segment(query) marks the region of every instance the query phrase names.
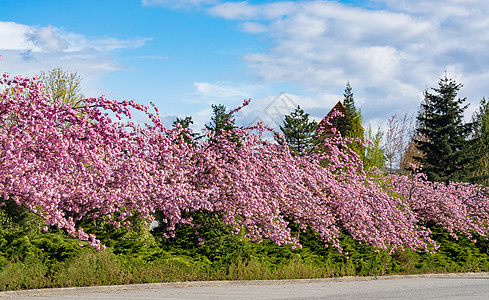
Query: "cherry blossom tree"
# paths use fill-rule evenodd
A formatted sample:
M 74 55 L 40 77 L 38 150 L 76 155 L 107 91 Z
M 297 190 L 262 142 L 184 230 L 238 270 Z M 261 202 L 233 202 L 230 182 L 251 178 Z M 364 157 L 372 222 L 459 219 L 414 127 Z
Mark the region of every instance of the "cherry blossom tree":
M 0 93 L 0 203 L 10 199 L 44 217 L 47 226 L 55 226 L 99 249 L 103 247 L 94 235 L 86 232 L 80 225 L 83 220 L 106 218 L 115 226 L 128 225 L 128 217 L 135 216 L 151 222 L 156 212 L 163 216 L 166 237 L 173 238 L 177 224 L 194 224 L 191 214 L 210 212 L 219 214 L 225 223 L 234 227 L 236 233 L 242 232 L 255 242 L 266 238 L 278 243 L 301 247 L 291 228 L 312 229 L 325 245 L 340 249 L 339 234 L 343 230 L 360 242 L 391 251 L 407 249 L 434 251 L 438 246 L 430 237 L 429 224 L 441 225 L 454 234 L 487 236 L 489 191 L 481 186 L 453 183 L 446 185 L 428 182 L 420 176 L 366 176 L 360 156 L 347 146 L 361 141 L 344 138 L 337 132 L 320 146 L 321 150 L 303 156 L 291 155 L 286 141 L 274 143 L 261 139 L 263 132 L 271 129 L 261 123 L 248 128 L 237 128 L 219 133 L 203 128 L 205 138 L 195 139 L 193 132 L 177 123 L 174 128 L 168 129 L 162 124 L 158 111 L 132 101 L 117 102 L 104 97 L 84 99 L 76 108 L 50 99 L 42 93 L 43 83 L 33 78 L 11 77 L 6 73 L 0 83 L 9 87 Z M 131 109 L 145 112 L 151 121 L 141 126 L 124 119 L 131 119 Z M 247 100 L 231 113 L 235 114 L 251 100 Z

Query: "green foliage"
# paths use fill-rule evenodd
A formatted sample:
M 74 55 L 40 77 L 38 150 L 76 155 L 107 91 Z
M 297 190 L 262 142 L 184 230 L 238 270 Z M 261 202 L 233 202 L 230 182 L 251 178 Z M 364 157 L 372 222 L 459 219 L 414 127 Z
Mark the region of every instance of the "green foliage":
M 172 123 L 173 127 L 177 127 L 176 126 L 177 123 L 181 125 L 182 128 L 189 128 L 192 123 L 193 125 L 193 121 L 191 116 L 186 116 L 184 119 L 178 118 Z
M 418 122 L 417 129 L 420 138 L 416 140 L 417 147 L 425 155 L 415 158 L 423 165 L 423 169 L 430 181 L 465 181 L 468 173 L 470 173 L 470 162 L 475 160 L 474 153 L 470 153 L 466 151 L 469 142 L 468 138 L 472 128 L 472 123 L 466 124 L 463 121 L 463 114 L 467 106 L 462 106 L 466 99 L 457 98 L 457 94 L 462 85 L 449 78 L 445 74 L 444 78 L 440 79 L 438 88 L 432 88 L 434 93 L 425 92 L 425 99 L 417 119 Z
M 198 134 L 193 132 L 191 132 L 190 125 L 194 123 L 191 116 L 188 116 L 183 119 L 177 117 L 177 118 L 173 123 L 172 125 L 174 128 L 177 127 L 177 124 L 181 124 L 180 125 L 183 130 L 180 134 L 183 138 L 186 143 L 192 143 L 193 139 L 197 138 Z
M 357 110 L 355 105 L 354 98 L 351 86 L 348 81 L 345 88 L 343 104 L 344 108 L 344 116 L 338 119 L 338 129 L 343 137 L 349 137 L 354 138 L 356 137 L 363 138 L 363 133 L 360 129 L 361 125 L 361 113 Z
M 10 290 L 55 287 L 61 287 L 197 280 L 245 280 L 330 277 L 345 276 L 378 276 L 386 274 L 436 272 L 470 272 L 489 271 L 489 241 L 482 239 L 475 243 L 463 237 L 456 241 L 444 229 L 432 228 L 432 236 L 440 245 L 440 251 L 434 254 L 410 251 L 398 252 L 390 255 L 388 250 L 382 250 L 357 242 L 349 235 L 342 232 L 339 237 L 343 253 L 332 247 L 325 247 L 312 230 L 299 231 L 292 225 L 292 229 L 299 237 L 303 249 L 292 249 L 290 245 L 279 246 L 267 239 L 260 243 L 252 242 L 241 234 L 235 235 L 232 227 L 224 223 L 219 213 L 189 213 L 186 217 L 194 217 L 195 226 L 179 224 L 176 229 L 174 238 L 164 239 L 160 233 L 166 229 L 163 223 L 150 232 L 147 226 L 135 216 L 131 219 L 133 226 L 116 228 L 103 219 L 82 221 L 84 228 L 96 233 L 109 248 L 99 252 L 91 247 L 78 247 L 78 241 L 62 231 L 52 228 L 45 232 L 38 228 L 41 220 L 35 218 L 27 211 L 12 202 L 0 207 L 1 232 L 0 239 L 0 290 Z M 20 224 L 31 224 L 30 229 L 21 229 Z
M 215 105 L 211 105 L 213 110 L 213 114 L 211 118 L 211 123 L 204 125 L 208 130 L 216 132 L 216 134 L 220 134 L 223 130 L 227 131 L 232 130 L 235 126 L 235 121 L 232 117 L 230 113 L 226 113 L 226 108 L 223 104 Z
M 339 253 L 337 249 L 330 247 L 325 247 L 319 239 L 317 239 L 312 231 L 308 230 L 301 237 L 301 243 L 303 244 L 302 255 L 306 260 L 311 261 L 317 264 L 322 264 L 324 268 L 328 269 L 329 277 L 348 276 L 374 276 L 392 273 L 392 260 L 387 250 L 379 250 L 369 245 L 361 244 L 356 241 L 348 234 L 341 232 L 339 237 L 340 241 L 340 245 L 343 249 L 343 253 Z
M 41 259 L 45 259 L 45 256 L 41 249 L 39 249 L 33 245 L 31 239 L 40 233 L 44 222 L 41 218 L 37 216 L 25 207 L 17 205 L 12 199 L 9 199 L 0 206 L 0 255 L 4 258 L 0 260 L 0 264 L 5 265 L 5 261 L 10 260 L 16 261 L 36 257 Z
M 68 260 L 62 265 L 57 273 L 52 276 L 52 281 L 61 286 L 80 286 L 103 285 L 123 284 L 131 282 L 131 274 L 126 269 L 123 263 L 114 254 L 109 251 L 96 252 L 91 249 L 83 252 L 79 255 Z
M 46 94 L 50 94 L 53 101 L 61 100 L 63 104 L 69 104 L 73 106 L 77 106 L 84 96 L 81 93 L 81 78 L 79 74 L 65 71 L 58 67 L 53 69 L 46 73 L 41 71 L 40 79 L 44 84 L 44 90 Z
M 356 108 L 353 94 L 351 86 L 348 81 L 345 88 L 343 104 L 344 108 L 343 114 L 345 116 L 338 118 L 337 130 L 338 129 L 343 137 L 364 139 L 364 129 L 362 126 L 363 118 L 360 110 Z M 352 148 L 363 160 L 365 156 L 365 146 L 361 143 L 352 143 L 348 146 Z
M 487 240 L 483 240 L 479 242 L 475 243 L 464 237 L 461 237 L 457 240 L 450 236 L 446 230 L 436 227 L 432 228 L 432 237 L 441 246 L 437 253 L 431 255 L 427 253 L 416 253 L 413 257 L 415 270 L 411 271 L 422 273 L 423 272 L 480 272 L 489 270 L 489 258 L 488 253 Z
M 218 268 L 237 259 L 249 259 L 249 253 L 246 252 L 250 244 L 243 242 L 244 237 L 232 234 L 233 228 L 223 222 L 219 214 L 215 212 L 194 212 L 185 217 L 193 217 L 194 226 L 182 224 L 178 224 L 176 228 L 175 237 L 168 239 L 162 237 L 159 233 L 165 230 L 165 222 L 159 221 L 159 226 L 152 230 L 159 238 L 160 245 L 163 250 L 173 253 L 178 253 L 193 258 L 206 267 L 212 266 Z
M 371 141 L 373 144 L 366 146 L 366 153 L 364 161 L 364 168 L 367 170 L 371 168 L 371 167 L 375 167 L 381 171 L 385 171 L 385 159 L 384 152 L 381 145 L 382 139 L 382 133 L 379 129 L 375 135 L 372 134 L 372 129 L 369 125 L 366 135 L 366 139 Z
M 299 154 L 310 149 L 313 144 L 313 139 L 315 135 L 317 124 L 314 120 L 310 121 L 309 118 L 309 114 L 305 113 L 303 109 L 302 110 L 299 105 L 290 115 L 286 115 L 283 122 L 283 127 L 281 124 L 280 128 L 283 133 L 286 140 L 292 152 Z
M 479 109 L 475 112 L 473 117 L 473 121 L 475 125 L 474 128 L 475 137 L 486 136 L 489 134 L 489 101 L 488 101 L 484 98 L 483 98 L 480 103 Z
M 194 123 L 191 116 L 187 116 L 183 119 L 179 118 L 178 117 L 173 123 L 172 125 L 175 129 L 179 123 L 182 129 L 183 129 L 180 133 L 179 135 L 182 136 L 185 143 L 195 143 L 195 139 L 196 139 L 200 138 L 198 133 L 192 132 L 191 128 L 190 130 L 190 125 Z M 174 142 L 178 143 L 178 140 Z
M 483 98 L 478 109 L 473 115 L 474 131 L 473 135 L 474 141 L 468 149 L 468 152 L 472 153 L 472 156 L 479 158 L 472 162 L 476 166 L 471 174 L 469 174 L 469 181 L 475 183 L 489 185 L 489 102 L 484 98 Z
M 29 259 L 37 259 L 46 265 L 51 265 L 56 261 L 61 261 L 76 254 L 78 250 L 77 242 L 61 231 L 54 229 L 47 232 L 43 232 L 44 220 L 26 208 L 18 205 L 10 198 L 4 205 L 0 207 L 0 256 L 3 257 L 3 261 L 25 261 Z M 0 257 L 0 267 L 2 260 Z
M 149 226 L 137 216 L 133 216 L 128 219 L 131 222 L 129 226 L 114 227 L 106 218 L 99 218 L 95 220 L 85 220 L 80 226 L 86 230 L 96 235 L 101 241 L 101 242 L 112 250 L 114 254 L 119 255 L 143 262 L 154 260 L 162 254 L 162 250 L 158 246 L 154 237 L 149 231 Z
M 29 235 L 37 233 L 41 231 L 44 223 L 43 219 L 30 211 L 30 210 L 23 206 L 19 206 L 13 199 L 5 200 L 0 199 L 0 230 L 7 232 L 11 235 Z
M 48 271 L 48 267 L 41 260 L 36 257 L 30 257 L 22 261 L 9 261 L 4 267 L 0 269 L 0 291 L 26 289 L 33 289 L 50 287 L 50 281 L 47 275 Z

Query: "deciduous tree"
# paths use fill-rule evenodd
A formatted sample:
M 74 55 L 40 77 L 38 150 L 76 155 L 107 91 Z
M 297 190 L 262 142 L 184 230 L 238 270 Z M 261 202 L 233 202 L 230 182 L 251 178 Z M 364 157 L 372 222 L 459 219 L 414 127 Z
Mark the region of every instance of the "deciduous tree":
M 389 173 L 405 173 L 409 169 L 408 164 L 414 162 L 412 152 L 414 144 L 413 139 L 414 131 L 413 118 L 405 114 L 402 119 L 397 118 L 395 115 L 388 119 L 387 127 L 383 136 L 382 148 L 384 152 L 386 161 L 386 168 Z
M 72 106 L 76 106 L 80 103 L 84 96 L 81 92 L 81 79 L 80 75 L 76 72 L 72 72 L 64 71 L 59 67 L 51 70 L 47 72 L 41 72 L 40 79 L 44 84 L 44 92 L 51 95 L 51 100 L 56 101 L 61 100 L 64 105 L 66 103 Z
M 366 152 L 364 162 L 364 166 L 367 170 L 372 167 L 375 167 L 381 171 L 385 171 L 385 156 L 381 144 L 383 133 L 379 128 L 375 136 L 372 132 L 371 126 L 369 126 L 366 134 L 366 138 L 369 142 L 366 147 Z
M 300 246 L 296 230 L 312 230 L 325 245 L 340 249 L 339 232 L 346 232 L 355 240 L 392 252 L 405 249 L 434 251 L 437 245 L 429 236 L 429 225 L 443 226 L 455 236 L 478 234 L 484 238 L 489 232 L 489 188 L 470 184 L 444 184 L 427 181 L 422 175 L 369 177 L 365 174 L 362 159 L 346 145 L 352 141 L 337 135 L 324 140 L 325 151 L 312 152 L 307 155 L 292 155 L 288 146 L 261 139 L 261 132 L 272 130 L 260 123 L 245 129 L 222 130 L 218 136 L 212 131 L 203 131 L 210 137 L 186 144 L 182 135 L 183 128 L 166 129 L 159 117 L 144 106 L 133 101 L 113 101 L 104 97 L 83 99 L 80 107 L 73 107 L 54 102 L 42 92 L 42 83 L 32 79 L 4 75 L 0 83 L 11 85 L 17 92 L 13 94 L 0 92 L 0 205 L 9 199 L 17 205 L 23 205 L 45 219 L 47 231 L 53 225 L 100 249 L 100 240 L 79 226 L 86 220 L 106 220 L 115 227 L 127 225 L 132 216 L 151 222 L 155 213 L 160 212 L 166 238 L 172 238 L 177 224 L 195 224 L 191 216 L 195 213 L 218 215 L 225 223 L 255 242 L 266 238 L 278 244 Z M 131 117 L 131 109 L 145 112 L 151 121 L 143 126 L 121 121 Z M 120 119 L 114 123 L 107 110 Z M 330 162 L 325 168 L 320 164 L 323 160 Z M 5 123 L 12 117 L 17 122 Z

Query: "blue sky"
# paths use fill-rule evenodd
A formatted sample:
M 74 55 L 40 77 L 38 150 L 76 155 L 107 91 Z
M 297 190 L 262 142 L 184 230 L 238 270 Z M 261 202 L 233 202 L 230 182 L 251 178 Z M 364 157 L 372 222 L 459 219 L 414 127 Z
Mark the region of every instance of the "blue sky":
M 388 0 L 356 1 L 272 1 L 168 0 L 116 1 L 0 0 L 0 72 L 29 76 L 58 67 L 81 74 L 84 94 L 91 97 L 103 95 L 116 100 L 134 99 L 147 105 L 152 100 L 160 108 L 167 125 L 178 116 L 193 116 L 196 128 L 209 121 L 212 104 L 224 104 L 230 109 L 240 105 L 243 99 L 252 98 L 254 102 L 236 117 L 242 126 L 260 119 L 277 128 L 283 115 L 300 105 L 316 119 L 322 118 L 341 97 L 347 81 L 351 83 L 357 105 L 361 108 L 366 124 L 383 127 L 390 116 L 416 113 L 425 88 L 435 86 L 446 70 L 449 76 L 465 85 L 459 94 L 471 103 L 467 116 L 475 109 L 482 97 L 489 97 L 489 2 L 485 0 L 405 1 Z

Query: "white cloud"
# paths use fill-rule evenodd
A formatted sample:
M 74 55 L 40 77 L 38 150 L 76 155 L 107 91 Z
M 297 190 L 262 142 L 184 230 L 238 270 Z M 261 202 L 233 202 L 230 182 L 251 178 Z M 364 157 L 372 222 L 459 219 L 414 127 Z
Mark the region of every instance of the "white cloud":
M 0 49 L 5 50 L 20 50 L 31 49 L 35 47 L 31 40 L 30 40 L 25 36 L 32 33 L 32 27 L 25 25 L 12 22 L 0 22 L 0 40 L 2 41 L 0 45 Z
M 444 18 L 448 16 L 467 16 L 475 12 L 477 12 L 483 15 L 483 12 L 489 8 L 489 2 L 482 0 L 433 0 L 429 1 L 417 0 L 404 1 L 392 0 L 373 0 L 373 2 L 383 4 L 387 9 L 419 15 L 430 15 L 434 18 Z
M 283 124 L 283 120 L 284 116 L 289 114 L 296 109 L 298 105 L 308 113 L 310 113 L 310 119 L 319 121 L 330 111 L 323 108 L 324 105 L 333 107 L 338 100 L 338 95 L 328 95 L 324 94 L 319 97 L 305 97 L 297 95 L 284 93 L 279 94 L 256 99 L 253 99 L 249 105 L 243 108 L 238 112 L 234 114 L 236 125 L 242 127 L 246 127 L 254 125 L 258 122 L 263 122 L 276 131 L 280 132 L 279 126 Z M 209 122 L 212 115 L 212 109 L 208 107 L 192 115 L 194 123 L 192 127 L 197 133 Z M 235 101 L 226 108 L 229 110 L 234 109 L 242 103 L 239 101 Z M 267 134 L 265 138 L 271 138 L 273 134 Z
M 247 20 L 259 19 L 260 13 L 259 7 L 254 5 L 250 5 L 245 1 L 243 2 L 227 2 L 213 7 L 209 10 L 211 14 L 228 19 Z
M 114 38 L 106 38 L 104 39 L 99 39 L 92 41 L 86 41 L 85 47 L 91 47 L 99 51 L 110 51 L 118 49 L 129 48 L 138 48 L 144 46 L 147 42 L 152 40 L 152 38 L 141 38 L 130 40 L 121 40 Z
M 255 95 L 257 91 L 261 89 L 261 85 L 239 84 L 235 84 L 224 82 L 217 83 L 201 82 L 194 82 L 195 92 L 186 99 L 187 102 L 191 102 L 211 104 L 218 104 L 233 103 L 239 105 L 240 102 Z
M 51 26 L 47 26 L 32 30 L 32 32 L 26 33 L 26 38 L 36 46 L 37 46 L 40 51 L 45 52 L 61 52 L 67 49 L 70 44 L 59 34 L 57 29 Z
M 42 27 L 25 25 L 12 22 L 0 22 L 0 53 L 2 57 L 0 64 L 0 73 L 8 72 L 14 75 L 32 76 L 37 75 L 42 71 L 47 71 L 59 66 L 67 71 L 79 73 L 83 79 L 82 86 L 84 94 L 88 96 L 99 96 L 100 92 L 95 82 L 106 72 L 121 70 L 125 68 L 122 64 L 118 63 L 111 54 L 112 50 L 124 48 L 135 48 L 143 46 L 148 39 L 122 40 L 108 37 L 102 38 L 90 38 L 76 33 L 66 32 L 62 29 L 51 26 Z
M 254 22 L 244 22 L 242 26 L 243 31 L 249 33 L 253 34 L 262 33 L 266 32 L 266 26 L 260 23 Z
M 145 38 L 129 40 L 121 40 L 109 37 L 101 38 L 88 38 L 82 35 L 65 31 L 59 28 L 49 25 L 45 27 L 31 26 L 10 22 L 4 22 L 0 21 L 0 39 L 2 42 L 0 45 L 0 50 L 15 50 L 50 53 L 51 52 L 74 52 L 84 50 L 109 51 L 122 48 L 137 48 L 143 46 L 147 41 L 152 39 Z
M 205 82 L 196 82 L 195 85 L 199 94 L 200 94 L 204 97 L 211 97 L 228 98 L 232 97 L 241 96 L 245 93 L 233 87 L 217 85 Z
M 208 12 L 217 17 L 222 17 L 227 19 L 240 20 L 267 20 L 276 19 L 295 11 L 295 4 L 292 2 L 274 2 L 264 5 L 252 5 L 245 1 L 241 2 L 226 2 L 210 8 Z M 261 8 L 266 7 L 266 10 Z
M 385 0 L 373 1 L 375 9 L 371 9 L 329 1 L 284 1 L 256 5 L 248 2 L 226 2 L 208 9 L 212 16 L 241 21 L 242 30 L 247 33 L 262 35 L 273 45 L 265 51 L 247 54 L 242 58 L 246 65 L 263 83 L 289 82 L 304 88 L 308 91 L 334 93 L 343 88 L 347 80 L 351 81 L 356 100 L 361 103 L 366 119 L 386 118 L 395 113 L 413 112 L 417 110 L 422 92 L 427 86 L 436 87 L 439 79 L 447 68 L 448 75 L 456 79 L 460 78 L 465 87 L 461 90 L 461 94 L 467 93 L 473 105 L 477 105 L 481 98 L 489 95 L 489 86 L 482 84 L 488 77 L 489 53 L 489 2 L 484 0 L 408 1 Z

